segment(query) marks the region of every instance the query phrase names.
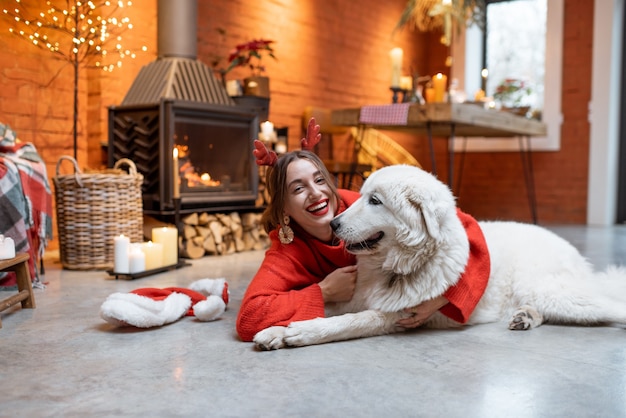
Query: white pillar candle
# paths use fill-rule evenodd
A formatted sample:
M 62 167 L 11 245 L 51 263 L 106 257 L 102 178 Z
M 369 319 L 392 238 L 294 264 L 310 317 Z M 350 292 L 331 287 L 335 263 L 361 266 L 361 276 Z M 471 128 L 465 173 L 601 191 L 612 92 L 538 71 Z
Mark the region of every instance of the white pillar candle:
M 0 234 L 0 259 L 10 259 L 15 257 L 15 247 L 13 239 Z
M 178 260 L 178 233 L 177 228 L 171 227 L 152 228 L 152 242 L 161 244 L 163 247 L 163 265 L 169 266 L 177 264 Z
M 129 273 L 129 255 L 130 239 L 122 234 L 114 238 L 114 272 L 119 273 Z
M 400 48 L 393 48 L 390 52 L 391 64 L 392 68 L 391 83 L 391 87 L 400 87 L 401 74 L 403 57 L 403 50 Z
M 266 121 L 261 124 L 261 128 L 262 138 L 263 140 L 268 141 L 272 140 L 274 132 L 274 127 L 273 123 L 269 121 Z
M 145 255 L 141 248 L 141 244 L 136 243 L 131 245 L 129 256 L 129 272 L 132 274 L 141 272 L 145 270 Z
M 145 256 L 145 266 L 146 270 L 150 270 L 158 268 L 163 266 L 163 248 L 162 244 L 156 243 L 151 241 L 142 244 L 142 250 Z

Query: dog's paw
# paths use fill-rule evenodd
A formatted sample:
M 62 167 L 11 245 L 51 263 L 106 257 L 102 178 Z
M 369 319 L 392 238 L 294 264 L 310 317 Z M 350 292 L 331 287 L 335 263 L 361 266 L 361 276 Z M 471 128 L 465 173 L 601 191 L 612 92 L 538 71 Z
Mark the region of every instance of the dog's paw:
M 514 313 L 509 324 L 509 330 L 528 330 L 534 328 L 538 326 L 542 323 L 543 319 L 539 312 L 533 308 L 527 305 L 524 305 L 514 312 Z
M 284 338 L 286 345 L 294 347 L 309 346 L 307 345 L 319 344 L 325 342 L 322 337 L 326 334 L 322 318 L 317 318 L 317 319 L 293 322 L 286 328 Z
M 280 349 L 285 347 L 285 343 L 284 339 L 286 327 L 280 326 L 274 326 L 265 329 L 259 332 L 254 336 L 253 341 L 257 349 L 264 350 L 271 350 Z

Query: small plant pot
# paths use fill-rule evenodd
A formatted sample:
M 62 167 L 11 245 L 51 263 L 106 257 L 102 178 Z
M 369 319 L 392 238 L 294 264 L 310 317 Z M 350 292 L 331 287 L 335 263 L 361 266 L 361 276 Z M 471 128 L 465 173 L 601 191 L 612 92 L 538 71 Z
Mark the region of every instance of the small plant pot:
M 253 76 L 244 79 L 244 95 L 249 95 L 270 98 L 269 81 L 269 77 L 263 76 Z

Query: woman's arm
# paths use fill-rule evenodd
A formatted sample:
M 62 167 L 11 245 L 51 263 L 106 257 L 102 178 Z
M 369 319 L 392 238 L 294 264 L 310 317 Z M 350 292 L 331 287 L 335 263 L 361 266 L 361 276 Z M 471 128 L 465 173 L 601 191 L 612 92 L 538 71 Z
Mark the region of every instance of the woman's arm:
M 315 278 L 310 276 L 306 271 L 298 270 L 293 264 L 289 258 L 281 258 L 273 256 L 269 251 L 259 269 L 247 288 L 239 311 L 236 325 L 238 334 L 243 341 L 251 341 L 257 332 L 268 327 L 277 325 L 285 326 L 294 321 L 324 316 L 324 302 L 321 289 Z

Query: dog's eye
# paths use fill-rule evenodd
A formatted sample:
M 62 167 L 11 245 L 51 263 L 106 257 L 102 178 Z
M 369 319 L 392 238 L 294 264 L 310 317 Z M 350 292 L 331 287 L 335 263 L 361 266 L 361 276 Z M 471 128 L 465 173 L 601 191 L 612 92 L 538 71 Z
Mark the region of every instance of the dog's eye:
M 369 200 L 369 204 L 374 205 L 380 205 L 383 203 L 375 196 L 370 196 Z

